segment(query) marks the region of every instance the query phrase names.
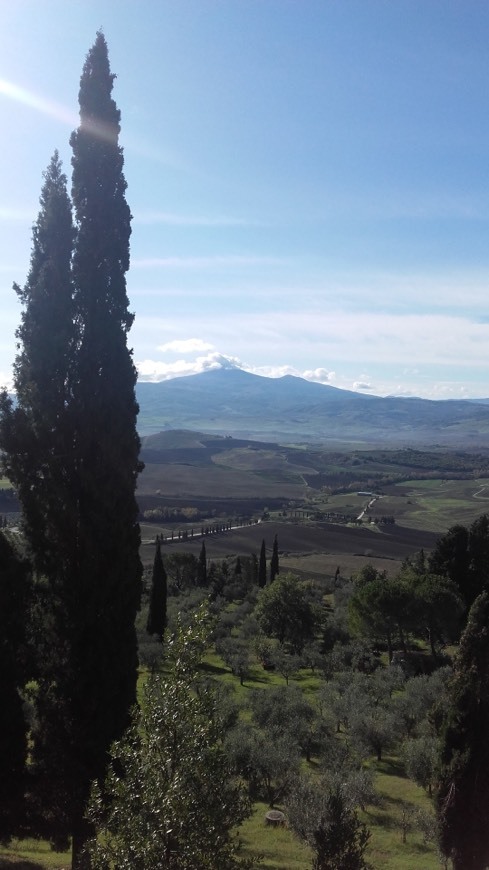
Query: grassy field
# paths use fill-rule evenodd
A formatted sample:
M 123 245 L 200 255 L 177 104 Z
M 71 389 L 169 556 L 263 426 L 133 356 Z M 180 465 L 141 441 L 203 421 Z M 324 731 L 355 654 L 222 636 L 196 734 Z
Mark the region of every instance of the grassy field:
M 0 868 L 12 868 L 12 870 L 39 870 L 43 868 L 47 870 L 68 870 L 71 866 L 71 852 L 59 853 L 53 852 L 45 841 L 25 840 L 23 841 L 14 841 L 7 847 L 0 847 Z
M 376 765 L 375 784 L 379 799 L 379 806 L 367 808 L 361 816 L 371 834 L 366 856 L 374 870 L 439 870 L 440 864 L 434 846 L 425 844 L 419 831 L 412 829 L 406 833 L 406 842 L 403 842 L 402 820 L 404 812 L 410 815 L 428 808 L 429 802 L 422 790 L 404 776 L 396 758 L 391 756 Z M 263 855 L 262 870 L 309 870 L 312 862 L 312 852 L 306 845 L 297 840 L 287 828 L 270 828 L 265 823 L 265 814 L 268 808 L 265 804 L 259 803 L 254 806 L 253 816 L 241 826 L 240 835 L 246 856 L 258 852 Z
M 451 526 L 457 524 L 469 525 L 482 514 L 489 511 L 489 482 L 486 478 L 477 480 L 450 480 L 408 481 L 398 485 L 398 489 L 405 492 L 407 504 L 402 519 L 404 525 L 417 529 L 426 529 L 442 533 Z
M 420 833 L 411 825 L 404 843 L 402 826 L 403 812 L 412 818 L 417 811 L 428 809 L 429 802 L 424 792 L 405 776 L 403 768 L 396 755 L 388 755 L 381 762 L 371 761 L 379 804 L 367 807 L 360 817 L 372 834 L 367 851 L 367 858 L 374 870 L 433 870 L 440 867 L 434 846 L 425 844 Z M 309 848 L 295 837 L 286 827 L 276 828 L 265 824 L 266 804 L 259 802 L 254 804 L 252 816 L 241 825 L 239 833 L 243 846 L 243 857 L 260 854 L 263 860 L 259 866 L 264 870 L 308 870 L 312 862 L 312 854 Z M 53 853 L 43 841 L 27 840 L 0 848 L 0 868 L 19 870 L 66 870 L 70 867 L 70 853 Z M 279 675 L 256 666 L 243 687 L 215 654 L 209 653 L 205 660 L 204 671 L 234 687 L 238 699 L 245 701 L 247 695 L 252 689 L 283 685 L 285 681 Z M 291 681 L 313 694 L 320 684 L 319 678 L 307 670 Z M 313 761 L 309 769 L 314 772 L 315 766 Z M 276 808 L 283 809 L 279 804 Z

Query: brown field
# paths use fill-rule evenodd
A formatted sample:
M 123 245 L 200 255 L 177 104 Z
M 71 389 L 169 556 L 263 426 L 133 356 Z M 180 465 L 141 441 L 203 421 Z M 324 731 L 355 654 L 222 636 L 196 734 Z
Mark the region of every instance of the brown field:
M 138 494 L 147 495 L 161 491 L 165 498 L 195 499 L 196 495 L 209 498 L 209 494 L 214 493 L 221 498 L 260 498 L 266 502 L 267 498 L 296 499 L 303 499 L 306 495 L 307 488 L 302 478 L 286 474 L 281 470 L 272 468 L 252 471 L 241 468 L 224 466 L 216 463 L 198 465 L 178 463 L 165 465 L 147 463 L 138 481 Z
M 310 575 L 334 575 L 338 564 L 344 576 L 358 570 L 367 563 L 372 564 L 389 573 L 398 570 L 401 561 L 423 547 L 427 552 L 432 549 L 437 538 L 436 534 L 394 526 L 381 531 L 376 527 L 354 527 L 331 524 L 314 525 L 295 523 L 263 522 L 254 525 L 205 537 L 206 554 L 209 559 L 217 560 L 236 555 L 258 554 L 264 538 L 270 556 L 275 533 L 278 537 L 281 565 L 285 568 Z M 161 527 L 153 526 L 143 526 L 142 558 L 145 564 L 152 563 L 154 556 L 154 537 Z M 198 555 L 203 544 L 200 534 L 192 540 L 168 542 L 164 544 L 163 553 L 180 550 Z

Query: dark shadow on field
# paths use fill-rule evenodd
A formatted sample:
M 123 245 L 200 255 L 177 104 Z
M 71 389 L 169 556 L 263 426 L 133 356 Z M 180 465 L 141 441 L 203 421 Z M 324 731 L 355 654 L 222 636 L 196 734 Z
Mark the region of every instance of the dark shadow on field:
M 256 676 L 246 679 L 243 683 L 243 688 L 247 688 L 251 690 L 253 689 L 253 684 L 259 683 L 260 684 L 268 684 L 269 681 L 264 677 Z
M 390 776 L 397 776 L 401 778 L 406 778 L 405 769 L 403 763 L 396 759 L 387 758 L 389 759 L 384 759 L 379 762 L 375 762 L 374 770 L 379 773 Z
M 0 857 L 0 870 L 7 870 L 7 868 L 15 868 L 15 870 L 43 870 L 43 865 L 38 863 L 12 857 L 13 858 Z
M 409 847 L 412 852 L 416 852 L 420 855 L 433 854 L 433 847 L 426 843 L 413 841 L 413 840 L 409 833 L 407 835 L 407 843 Z
M 199 667 L 199 670 L 207 674 L 222 675 L 230 672 L 226 667 L 223 667 L 206 662 L 202 662 Z
M 400 829 L 399 820 L 392 815 L 378 810 L 365 810 L 365 818 L 367 826 L 370 824 L 379 826 L 387 830 L 392 830 L 396 828 Z

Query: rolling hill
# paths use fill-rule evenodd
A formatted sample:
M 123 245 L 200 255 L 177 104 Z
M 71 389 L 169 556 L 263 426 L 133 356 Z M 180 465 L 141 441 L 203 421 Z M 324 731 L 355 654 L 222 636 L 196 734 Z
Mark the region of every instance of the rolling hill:
M 489 404 L 470 401 L 433 401 L 416 398 L 380 397 L 360 394 L 290 376 L 271 378 L 257 376 L 236 368 L 216 370 L 157 383 L 141 382 L 137 383 L 137 397 L 140 407 L 138 426 L 141 435 L 172 429 L 196 430 L 237 437 L 256 437 L 268 440 L 302 440 L 356 444 L 428 445 L 469 447 L 489 445 Z

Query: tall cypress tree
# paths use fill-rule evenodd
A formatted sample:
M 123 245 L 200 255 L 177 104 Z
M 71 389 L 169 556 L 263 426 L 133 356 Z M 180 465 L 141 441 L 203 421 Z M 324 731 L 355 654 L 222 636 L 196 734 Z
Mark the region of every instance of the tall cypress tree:
M 71 135 L 73 175 L 72 194 L 75 213 L 75 241 L 58 164 L 51 166 L 41 198 L 42 211 L 34 235 L 31 271 L 22 297 L 27 306 L 18 334 L 23 346 L 16 363 L 17 410 L 2 396 L 1 445 L 7 453 L 6 470 L 17 488 L 23 505 L 27 537 L 37 571 L 46 577 L 43 603 L 52 644 L 41 655 L 38 706 L 33 761 L 43 788 L 42 807 L 51 824 L 50 836 L 59 842 L 66 832 L 73 836 L 73 868 L 85 866 L 81 850 L 89 832 L 83 815 L 92 780 L 103 777 L 111 743 L 122 734 L 136 699 L 137 651 L 134 622 L 141 595 L 140 537 L 135 489 L 139 469 L 135 393 L 136 371 L 126 341 L 134 316 L 129 312 L 125 277 L 129 264 L 130 212 L 125 197 L 122 150 L 118 143 L 120 114 L 111 96 L 113 84 L 105 38 L 99 32 L 84 65 L 80 87 L 80 127 Z M 57 204 L 63 240 L 70 241 L 61 251 L 51 199 Z M 56 305 L 60 306 L 60 319 L 54 316 Z
M 76 346 L 71 275 L 71 262 L 74 234 L 70 202 L 59 158 L 56 151 L 46 172 L 40 199 L 41 208 L 34 228 L 30 269 L 24 288 L 13 285 L 24 307 L 17 335 L 19 349 L 14 366 L 14 383 L 17 399 L 15 407 L 5 392 L 0 398 L 0 446 L 3 451 L 3 468 L 18 492 L 22 507 L 25 538 L 36 577 L 33 593 L 39 630 L 34 627 L 36 647 L 34 676 L 39 688 L 34 743 L 31 753 L 33 761 L 30 793 L 51 819 L 56 818 L 56 833 L 50 825 L 37 830 L 60 842 L 60 830 L 66 838 L 69 825 L 65 816 L 64 786 L 58 787 L 66 735 L 64 703 L 56 689 L 60 672 L 66 664 L 66 643 L 63 637 L 66 622 L 62 599 L 63 580 L 69 572 L 72 538 L 71 529 L 76 497 L 73 485 L 72 424 L 70 417 L 73 356 Z M 31 818 L 37 814 L 30 806 Z
M 21 834 L 24 820 L 24 797 L 26 780 L 27 740 L 27 725 L 20 693 L 24 688 L 29 676 L 26 652 L 29 593 L 30 589 L 28 563 L 17 555 L 4 533 L 0 531 L 0 697 L 2 701 L 2 714 L 0 718 L 0 842 L 8 841 L 12 836 Z
M 42 573 L 52 574 L 57 568 L 63 543 L 63 519 L 71 509 L 73 498 L 68 481 L 67 467 L 72 447 L 68 408 L 71 398 L 71 380 L 72 358 L 76 342 L 72 293 L 71 264 L 74 234 L 70 202 L 58 154 L 55 152 L 44 178 L 40 201 L 41 208 L 34 228 L 30 270 L 24 287 L 13 286 L 24 308 L 16 334 L 19 350 L 14 363 L 14 386 L 17 398 L 16 407 L 4 391 L 0 400 L 0 448 L 4 451 L 3 468 L 17 491 L 23 507 L 23 524 L 35 568 Z
M 73 558 L 73 577 L 68 588 L 73 685 L 75 767 L 80 787 L 74 801 L 73 837 L 75 858 L 87 835 L 82 817 L 90 781 L 103 775 L 111 742 L 122 734 L 129 720 L 129 712 L 136 700 L 137 648 L 134 620 L 140 603 L 142 570 L 139 555 L 140 534 L 135 489 L 140 464 L 138 459 L 140 444 L 136 429 L 137 405 L 135 398 L 136 371 L 126 339 L 134 317 L 129 311 L 125 275 L 129 267 L 130 210 L 125 198 L 126 184 L 123 172 L 123 152 L 119 145 L 120 113 L 112 97 L 113 82 L 104 35 L 99 32 L 86 60 L 79 85 L 80 125 L 70 138 L 73 151 L 72 199 L 75 211 L 76 227 L 73 267 L 75 316 L 79 329 L 73 401 L 76 422 L 74 445 L 77 467 L 78 513 Z
M 262 542 L 260 552 L 258 568 L 258 586 L 263 589 L 266 585 L 267 576 L 266 575 L 266 550 L 265 541 L 263 538 Z
M 470 611 L 467 626 L 462 636 L 456 661 L 455 672 L 449 691 L 449 703 L 442 732 L 441 773 L 436 801 L 440 832 L 441 848 L 444 854 L 452 859 L 454 870 L 484 870 L 489 864 L 489 839 L 487 835 L 487 822 L 489 811 L 489 594 L 483 592 L 475 601 Z
M 162 643 L 167 621 L 167 577 L 161 553 L 161 545 L 158 540 L 156 550 L 153 568 L 148 617 L 147 622 L 147 633 L 151 635 L 157 635 L 160 642 Z
M 274 538 L 270 568 L 270 582 L 273 582 L 275 578 L 279 573 L 279 566 L 278 543 L 278 537 L 276 533 Z
M 205 542 L 203 539 L 197 567 L 197 585 L 203 587 L 207 587 L 207 562 Z

